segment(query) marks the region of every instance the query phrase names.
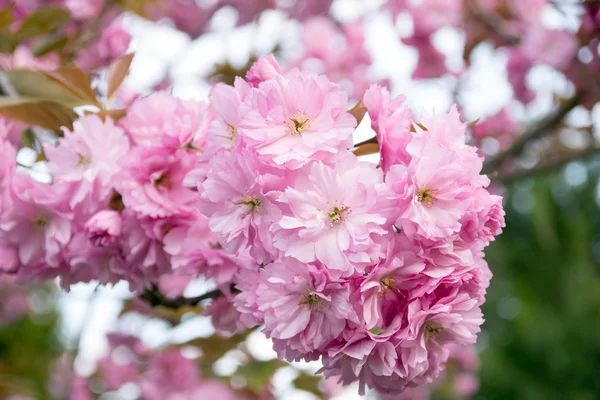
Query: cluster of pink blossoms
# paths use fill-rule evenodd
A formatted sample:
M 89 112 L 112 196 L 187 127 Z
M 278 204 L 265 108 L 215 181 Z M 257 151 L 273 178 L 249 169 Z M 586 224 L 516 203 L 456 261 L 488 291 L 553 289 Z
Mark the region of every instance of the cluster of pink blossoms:
M 245 79 L 238 78 L 233 87 L 218 83 L 210 94 L 210 105 L 178 99 L 162 91 L 135 100 L 118 123 L 92 115 L 80 117 L 56 144 L 44 146 L 53 183 L 41 183 L 16 169 L 14 148 L 5 140 L 0 148 L 0 249 L 3 272 L 25 281 L 60 277 L 64 288 L 75 282 L 95 280 L 107 284 L 126 279 L 137 292 L 156 286 L 167 296 L 178 296 L 193 277 L 208 276 L 227 294 L 207 308 L 217 329 L 235 331 L 262 324 L 280 357 L 289 360 L 322 360 L 324 376 L 337 378 L 343 385 L 359 380 L 362 393 L 367 385 L 385 394 L 432 382 L 443 369 L 451 344 L 473 344 L 483 320 L 480 308 L 491 276 L 482 251 L 505 226 L 501 198 L 486 191 L 489 179 L 481 174 L 482 160 L 474 148 L 465 144 L 465 127 L 454 108 L 446 115 L 424 116 L 417 123 L 401 97 L 391 99 L 388 90 L 373 84 L 363 97 L 381 148 L 380 166 L 359 160 L 352 152 L 356 119 L 350 112 L 346 93 L 324 76 L 293 70 L 283 73 L 272 55 L 257 60 Z
M 216 144 L 207 151 L 209 161 L 198 170 L 199 209 L 209 220 L 209 226 L 225 250 L 239 257 L 252 258 L 254 267 L 239 270 L 236 288 L 241 291 L 233 300 L 245 326 L 263 325 L 280 357 L 289 360 L 322 360 L 326 377 L 337 377 L 344 385 L 359 380 L 362 393 L 367 385 L 384 393 L 399 392 L 408 387 L 431 383 L 444 367 L 451 343 L 473 344 L 483 320 L 480 309 L 491 274 L 483 258 L 483 250 L 505 226 L 501 198 L 487 192 L 488 178 L 480 174 L 483 162 L 474 148 L 465 144 L 465 127 L 455 109 L 442 116 L 425 116 L 417 123 L 401 97 L 392 100 L 387 90 L 374 85 L 363 96 L 381 147 L 381 167 L 361 161 L 351 152 L 356 119 L 349 113 L 346 94 L 324 77 L 295 70 L 283 74 L 272 57 L 263 57 L 253 66 L 246 81 L 238 79 L 233 87 L 217 84 L 211 95 L 211 104 L 217 116 L 209 131 Z
M 96 280 L 103 284 L 126 280 L 135 291 L 158 285 L 166 295 L 179 296 L 190 280 L 205 274 L 218 284 L 229 285 L 234 274 L 244 260 L 236 258 L 223 251 L 208 226 L 208 220 L 197 211 L 198 194 L 186 181 L 188 174 L 196 169 L 199 152 L 205 146 L 213 112 L 203 103 L 182 100 L 164 92 L 157 92 L 133 102 L 126 117 L 115 123 L 109 118 L 103 120 L 95 115 L 82 116 L 76 121 L 72 130 L 64 129 L 64 136 L 55 144 L 46 144 L 44 148 L 53 184 L 39 182 L 16 167 L 16 153 L 5 131 L 0 136 L 7 138 L 0 143 L 0 252 L 2 260 L 0 271 L 24 282 L 40 281 L 60 276 L 62 286 L 68 288 L 72 283 Z

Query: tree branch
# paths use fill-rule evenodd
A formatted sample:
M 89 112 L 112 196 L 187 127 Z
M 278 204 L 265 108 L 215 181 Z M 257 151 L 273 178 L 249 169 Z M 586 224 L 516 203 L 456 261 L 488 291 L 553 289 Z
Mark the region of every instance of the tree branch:
M 144 293 L 139 297 L 154 307 L 158 306 L 162 306 L 167 308 L 176 309 L 186 306 L 196 306 L 203 301 L 211 299 L 216 299 L 225 295 L 225 294 L 222 290 L 218 289 L 208 292 L 200 296 L 194 297 L 185 297 L 181 296 L 173 299 L 168 298 L 161 293 L 156 285 L 151 289 L 146 289 Z M 231 293 L 237 293 L 240 291 L 236 289 L 234 284 L 230 284 L 230 289 Z
M 504 184 L 509 184 L 520 180 L 529 178 L 550 173 L 571 162 L 585 159 L 597 154 L 600 154 L 600 147 L 592 147 L 587 149 L 569 154 L 551 161 L 542 164 L 530 169 L 521 170 L 514 172 L 505 174 L 501 174 L 493 178 L 492 181 Z
M 568 113 L 579 104 L 579 102 L 582 94 L 578 93 L 562 105 L 555 114 L 541 121 L 537 124 L 533 126 L 521 136 L 516 139 L 509 148 L 502 152 L 485 163 L 483 170 L 483 174 L 490 174 L 498 169 L 505 160 L 521 153 L 526 144 L 543 136 L 548 133 L 554 128 L 559 125 Z
M 511 34 L 506 30 L 504 26 L 504 22 L 501 18 L 494 14 L 486 12 L 479 7 L 474 0 L 468 0 L 466 3 L 471 12 L 476 19 L 491 29 L 495 33 L 503 39 L 507 44 L 512 45 L 517 45 L 520 43 L 521 39 L 517 36 Z

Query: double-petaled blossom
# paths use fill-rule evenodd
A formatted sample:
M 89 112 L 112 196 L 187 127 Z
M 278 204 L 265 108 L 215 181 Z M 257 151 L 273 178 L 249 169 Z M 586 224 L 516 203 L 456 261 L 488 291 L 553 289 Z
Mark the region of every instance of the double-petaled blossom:
M 377 140 L 380 146 L 380 161 L 381 167 L 386 174 L 392 165 L 397 164 L 407 165 L 410 161 L 411 157 L 406 148 L 408 144 L 413 138 L 413 132 L 411 132 L 413 121 L 412 112 L 404 103 L 405 97 L 401 95 L 391 100 L 391 95 L 386 88 L 376 85 L 372 85 L 364 95 L 363 102 L 371 118 L 371 125 L 377 136 Z
M 134 101 L 129 109 L 126 117 L 119 121 L 119 125 L 124 128 L 127 134 L 135 145 L 145 147 L 158 146 L 164 139 L 170 145 L 178 146 L 183 148 L 191 146 L 202 148 L 206 146 L 206 137 L 211 118 L 205 103 L 181 99 L 163 91 L 159 91 Z
M 170 146 L 146 148 L 139 147 L 130 153 L 116 179 L 116 187 L 121 196 L 125 206 L 143 216 L 155 218 L 161 218 L 179 215 L 186 215 L 192 212 L 197 197 L 194 191 L 184 185 L 185 176 L 194 168 L 196 160 L 195 152 Z
M 239 145 L 242 139 L 239 135 L 239 126 L 242 116 L 242 111 L 239 107 L 245 99 L 251 92 L 251 86 L 245 81 L 238 77 L 235 81 L 233 87 L 222 83 L 216 84 L 210 92 L 211 107 L 216 116 L 212 122 L 208 131 L 208 134 L 211 141 L 218 148 L 222 147 L 231 149 Z
M 240 131 L 250 148 L 256 151 L 262 161 L 273 164 L 282 168 L 297 169 L 314 160 L 318 160 L 331 163 L 339 159 L 352 145 L 352 133 L 356 125 L 356 120 L 347 110 L 347 97 L 340 87 L 334 84 L 325 77 L 293 70 L 284 75 L 278 75 L 271 79 L 262 83 L 245 99 L 242 108 L 244 114 L 239 126 Z
M 89 208 L 89 202 L 105 202 L 111 194 L 114 183 L 113 179 L 120 170 L 121 165 L 128 155 L 130 147 L 129 142 L 122 129 L 116 127 L 110 118 L 105 121 L 94 115 L 89 115 L 81 118 L 74 122 L 74 126 L 72 132 L 64 128 L 64 137 L 60 139 L 57 146 L 47 145 L 43 147 L 49 162 L 50 171 L 55 181 L 68 184 L 71 198 L 69 203 L 71 207 L 76 207 L 85 201 L 84 207 Z
M 46 184 L 35 181 L 27 175 L 21 175 L 13 179 L 7 189 L 10 206 L 5 209 L 0 216 L 0 239 L 6 243 L 17 248 L 20 263 L 23 267 L 45 265 L 52 267 L 58 267 L 64 249 L 71 238 L 72 233 L 70 221 L 72 217 L 72 212 L 69 208 L 67 197 L 61 192 Z
M 347 282 L 332 279 L 326 268 L 319 264 L 307 264 L 291 259 L 282 259 L 281 261 L 266 266 L 260 271 L 257 303 L 260 311 L 264 312 L 264 332 L 272 338 L 286 341 L 286 345 L 291 351 L 303 354 L 322 349 L 341 334 L 347 324 L 357 320 L 350 302 L 350 288 Z
M 260 263 L 272 262 L 274 252 L 271 228 L 273 224 L 280 219 L 281 211 L 275 204 L 275 197 L 281 184 L 281 177 L 267 172 L 262 173 L 260 165 L 251 152 L 244 150 L 230 152 L 224 151 L 214 156 L 210 162 L 210 170 L 203 181 L 199 183 L 198 189 L 200 193 L 199 208 L 201 212 L 209 218 L 209 225 L 212 231 L 216 234 L 220 244 L 229 252 L 239 255 L 249 251 L 254 258 Z
M 274 246 L 287 256 L 292 257 L 304 262 L 321 261 L 333 274 L 349 276 L 378 261 L 387 242 L 387 236 L 389 229 L 387 216 L 389 205 L 385 197 L 385 187 L 382 182 L 382 173 L 371 164 L 358 162 L 355 157 L 351 156 L 333 168 L 317 161 L 299 173 L 295 180 L 279 197 L 278 201 L 287 210 L 273 228 L 274 232 Z
M 483 160 L 467 143 L 466 127 L 453 107 L 448 114 L 423 116 L 417 121 L 401 96 L 394 98 L 383 87 L 371 86 L 363 98 L 380 146 L 380 166 L 360 161 L 350 150 L 356 123 L 343 90 L 323 76 L 293 70 L 283 73 L 273 57 L 263 57 L 250 69 L 246 80 L 237 77 L 234 86 L 215 85 L 208 104 L 185 101 L 161 91 L 135 101 L 118 124 L 91 115 L 79 118 L 56 146 L 45 146 L 53 184 L 37 182 L 28 175 L 17 175 L 14 149 L 5 139 L 0 144 L 0 274 L 14 274 L 20 280 L 60 278 L 62 287 L 93 280 L 107 285 L 126 279 L 134 292 L 156 287 L 166 298 L 180 297 L 193 279 L 203 276 L 225 295 L 209 304 L 206 313 L 220 333 L 232 334 L 254 326 L 263 326 L 279 357 L 288 360 L 323 360 L 323 375 L 346 385 L 357 381 L 362 394 L 368 387 L 388 396 L 431 382 L 440 374 L 454 344 L 473 344 L 482 321 L 481 309 L 491 277 L 482 251 L 504 228 L 503 200 L 486 189 L 490 179 L 480 174 Z M 215 382 L 201 379 L 193 363 L 174 350 L 151 358 L 139 343 L 125 339 L 118 342 L 128 353 L 122 366 L 103 358 L 99 368 L 115 391 L 128 382 L 137 384 L 145 398 L 164 398 L 171 393 L 183 398 L 236 398 L 236 394 Z M 439 26 L 438 18 L 419 22 L 428 29 Z M 466 375 L 460 387 L 467 393 L 474 387 Z M 351 47 L 356 59 L 366 60 L 360 49 Z M 0 124 L 0 138 L 13 137 Z M 88 382 L 82 378 L 78 384 L 86 394 Z M 313 43 L 312 52 L 327 47 Z M 447 7 L 446 1 L 430 1 Z
M 386 176 L 386 182 L 397 205 L 395 225 L 411 236 L 435 241 L 450 237 L 461 229 L 460 221 L 474 201 L 477 188 L 486 187 L 490 180 L 481 174 L 482 160 L 471 147 L 465 145 L 464 125 L 458 124 L 458 116 L 454 109 L 449 115 L 436 119 L 423 119 L 423 127 L 417 126 L 415 136 L 407 146 L 407 151 L 411 158 L 409 165 L 393 165 Z

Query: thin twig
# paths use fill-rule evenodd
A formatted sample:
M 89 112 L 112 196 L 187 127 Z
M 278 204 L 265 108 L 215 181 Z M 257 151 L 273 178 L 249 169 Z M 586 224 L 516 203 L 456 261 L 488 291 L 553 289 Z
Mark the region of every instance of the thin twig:
M 151 290 L 149 288 L 139 297 L 154 307 L 158 306 L 162 306 L 167 308 L 176 309 L 187 306 L 196 306 L 203 301 L 211 299 L 216 299 L 225 295 L 223 291 L 219 289 L 214 290 L 197 297 L 184 297 L 182 296 L 172 299 L 165 297 L 155 285 Z M 235 293 L 239 292 L 232 283 L 230 287 L 230 292 Z
M 482 173 L 490 174 L 497 170 L 505 160 L 521 153 L 526 144 L 543 136 L 551 132 L 556 126 L 560 124 L 568 113 L 579 104 L 581 96 L 579 93 L 564 103 L 555 114 L 539 122 L 514 141 L 510 147 L 485 163 Z
M 493 178 L 492 181 L 504 184 L 509 184 L 513 182 L 546 174 L 550 173 L 571 162 L 576 161 L 583 160 L 600 153 L 600 147 L 592 147 L 587 149 L 569 154 L 566 156 L 561 157 L 549 162 L 547 162 L 530 169 L 520 170 L 515 172 L 504 174 L 500 174 Z

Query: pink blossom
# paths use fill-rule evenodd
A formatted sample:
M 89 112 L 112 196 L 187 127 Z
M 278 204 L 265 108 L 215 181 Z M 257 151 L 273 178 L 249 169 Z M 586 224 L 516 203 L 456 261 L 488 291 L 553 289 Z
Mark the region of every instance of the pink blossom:
M 196 160 L 196 156 L 193 151 L 179 150 L 172 147 L 156 147 L 152 148 L 136 148 L 124 162 L 122 172 L 117 176 L 115 185 L 122 198 L 124 203 L 127 208 L 144 216 L 159 218 L 190 214 L 193 209 L 197 196 L 195 192 L 184 186 L 184 180 L 187 173 L 191 171 Z
M 393 164 L 400 164 L 407 165 L 410 161 L 411 155 L 407 152 L 406 147 L 413 137 L 411 130 L 413 117 L 410 109 L 404 104 L 405 96 L 398 96 L 392 100 L 389 92 L 387 89 L 377 85 L 372 85 L 363 97 L 363 102 L 367 109 L 371 118 L 371 125 L 377 136 L 377 140 L 380 146 L 381 167 L 386 174 Z
M 51 266 L 58 266 L 62 250 L 68 243 L 71 237 L 71 227 L 70 220 L 72 215 L 68 208 L 67 201 L 62 194 L 56 191 L 49 185 L 37 182 L 28 176 L 24 175 L 11 182 L 9 195 L 11 204 L 0 217 L 0 238 L 6 243 L 17 247 L 20 262 L 22 266 L 34 266 L 41 263 L 46 263 Z
M 279 65 L 272 54 L 266 56 L 262 56 L 255 62 L 247 73 L 246 78 L 249 84 L 254 87 L 258 87 L 261 82 L 267 81 L 274 78 L 281 73 Z
M 105 18 L 106 21 L 112 21 L 108 26 L 103 28 L 100 39 L 92 43 L 81 51 L 75 63 L 80 68 L 86 71 L 92 70 L 100 67 L 107 66 L 112 62 L 125 54 L 129 47 L 131 39 L 131 34 L 124 28 L 123 16 L 115 18 Z
M 328 14 L 327 13 L 334 0 L 305 0 L 300 2 L 276 2 L 280 5 L 279 8 L 288 13 L 293 18 L 302 21 L 312 16 Z
M 260 262 L 270 262 L 273 258 L 272 235 L 270 229 L 273 223 L 279 219 L 281 213 L 274 203 L 275 191 L 278 187 L 280 179 L 275 175 L 267 173 L 260 175 L 260 167 L 250 152 L 243 150 L 229 152 L 221 152 L 214 156 L 210 162 L 211 170 L 207 175 L 206 179 L 197 186 L 200 193 L 199 210 L 209 218 L 209 225 L 212 231 L 216 234 L 220 244 L 229 252 L 239 255 L 249 250 L 254 258 Z
M 240 319 L 240 314 L 233 305 L 230 299 L 222 297 L 212 301 L 203 314 L 210 316 L 212 324 L 219 333 L 227 335 L 231 335 L 242 332 L 247 329 Z
M 432 240 L 439 240 L 447 237 L 460 230 L 460 220 L 471 204 L 474 185 L 479 178 L 480 165 L 467 164 L 461 160 L 459 153 L 442 145 L 431 137 L 426 132 L 423 137 L 416 137 L 406 149 L 413 158 L 408 166 L 398 165 L 392 166 L 386 177 L 386 181 L 398 205 L 396 225 L 408 234 Z
M 407 310 L 408 324 L 406 334 L 408 338 L 401 342 L 398 349 L 401 362 L 401 372 L 408 380 L 418 384 L 427 384 L 432 382 L 438 375 L 441 370 L 440 366 L 445 362 L 450 352 L 442 345 L 452 342 L 465 344 L 476 343 L 476 333 L 480 331 L 480 326 L 483 322 L 482 314 L 477 305 L 477 300 L 462 290 L 460 285 L 454 286 L 441 285 L 429 295 L 415 300 L 410 303 Z
M 521 45 L 521 50 L 532 62 L 539 63 L 545 63 L 559 70 L 563 70 L 570 66 L 575 56 L 578 49 L 578 40 L 571 34 L 563 30 L 555 29 L 547 29 L 535 24 L 531 29 L 528 30 Z
M 140 383 L 143 398 L 150 400 L 161 400 L 177 396 L 184 398 L 190 398 L 200 384 L 200 372 L 194 360 L 182 357 L 180 350 L 173 350 L 165 351 L 165 352 L 151 359 L 146 373 L 143 377 Z
M 248 329 L 263 324 L 264 320 L 264 313 L 260 310 L 258 302 L 260 279 L 260 270 L 258 266 L 256 268 L 244 269 L 239 271 L 236 277 L 237 282 L 236 287 L 240 292 L 233 298 L 234 305 L 240 314 L 240 320 Z M 259 291 L 265 290 L 264 284 Z
M 18 121 L 13 120 L 0 116 L 0 141 L 7 141 L 14 146 L 18 146 L 20 144 L 21 136 L 23 132 L 27 127 L 27 125 Z
M 515 98 L 525 103 L 529 102 L 535 98 L 535 94 L 528 87 L 526 83 L 526 77 L 533 64 L 526 54 L 525 54 L 519 49 L 512 49 L 509 51 L 508 58 L 507 69 L 509 82 L 513 89 Z
M 464 242 L 465 246 L 474 246 L 477 248 L 482 248 L 488 245 L 497 236 L 501 233 L 505 223 L 504 219 L 505 213 L 502 207 L 502 199 L 500 196 L 492 195 L 486 190 L 482 188 L 478 188 L 474 194 L 474 201 L 471 207 L 461 220 L 462 227 L 460 233 L 461 240 Z
M 355 270 L 362 271 L 366 265 L 373 264 L 380 258 L 385 241 L 388 205 L 383 196 L 385 189 L 382 183 L 382 174 L 371 164 L 357 162 L 356 158 L 350 157 L 333 168 L 320 163 L 314 163 L 299 174 L 294 183 L 279 197 L 279 201 L 289 209 L 273 228 L 274 232 L 274 246 L 287 256 L 295 258 L 303 262 L 322 261 L 333 274 L 348 276 L 353 274 Z
M 65 5 L 69 10 L 73 18 L 80 20 L 89 20 L 97 17 L 106 0 L 64 0 Z
M 177 146 L 184 147 L 191 145 L 203 148 L 206 144 L 206 137 L 210 119 L 207 113 L 207 106 L 201 102 L 189 101 L 178 98 L 169 93 L 162 91 L 158 91 L 134 101 L 127 113 L 126 117 L 119 121 L 120 125 L 136 145 L 146 147 L 159 145 L 164 136 L 171 138 Z
M 259 294 L 257 301 L 259 308 L 264 314 L 265 333 L 274 338 L 286 341 L 286 346 L 293 350 L 305 353 L 322 348 L 338 337 L 346 325 L 347 320 L 355 321 L 356 317 L 349 302 L 349 286 L 343 282 L 333 280 L 325 270 L 317 265 L 303 263 L 293 259 L 285 259 L 267 266 L 260 271 L 260 284 L 258 290 Z
M 251 92 L 251 86 L 245 81 L 238 77 L 235 81 L 233 87 L 222 83 L 215 85 L 210 94 L 211 106 L 215 113 L 216 117 L 210 126 L 208 133 L 211 141 L 221 147 L 232 149 L 240 144 L 239 129 L 239 125 L 242 115 L 241 104 Z
M 121 228 L 122 222 L 120 214 L 118 212 L 110 210 L 102 210 L 90 218 L 85 225 L 85 230 L 88 240 L 96 246 L 101 247 L 108 247 L 115 244 L 121 233 Z
M 412 75 L 412 79 L 426 79 L 439 78 L 448 72 L 445 62 L 445 56 L 433 44 L 429 35 L 425 34 L 418 34 L 402 40 L 407 45 L 417 47 L 419 54 L 418 63 Z
M 353 145 L 351 135 L 356 125 L 354 117 L 347 112 L 348 105 L 347 98 L 340 88 L 329 81 L 326 77 L 303 73 L 295 70 L 285 75 L 281 75 L 261 84 L 251 97 L 247 98 L 243 106 L 248 109 L 240 123 L 240 131 L 248 141 L 249 147 L 256 150 L 263 161 L 291 169 L 298 169 L 311 160 L 319 160 L 331 163 Z
M 82 203 L 87 196 L 95 201 L 102 202 L 106 201 L 112 192 L 113 180 L 124 160 L 129 153 L 129 142 L 122 129 L 116 127 L 110 118 L 103 122 L 96 114 L 78 118 L 74 123 L 73 132 L 64 128 L 64 137 L 59 140 L 58 146 L 45 145 L 44 150 L 48 158 L 50 170 L 56 182 L 64 182 L 72 185 L 70 206 L 74 207 Z
M 475 123 L 471 129 L 472 135 L 476 143 L 480 143 L 487 138 L 493 138 L 498 141 L 500 149 L 505 149 L 510 145 L 519 132 L 519 125 L 515 119 L 505 107 L 495 114 Z

